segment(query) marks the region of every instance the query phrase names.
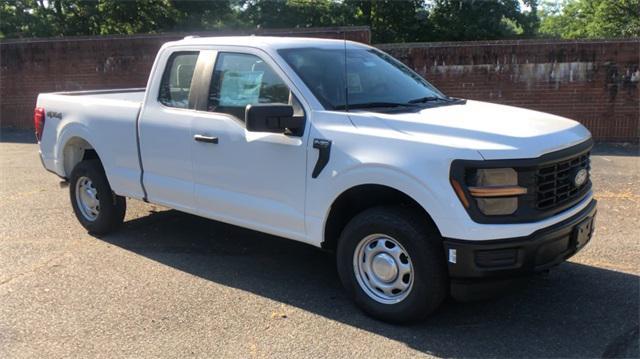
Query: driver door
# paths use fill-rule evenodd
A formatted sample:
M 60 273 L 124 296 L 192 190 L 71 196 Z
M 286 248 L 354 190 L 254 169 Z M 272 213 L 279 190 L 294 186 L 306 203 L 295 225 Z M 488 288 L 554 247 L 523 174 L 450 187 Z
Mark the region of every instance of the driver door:
M 195 205 L 199 213 L 207 217 L 269 233 L 296 239 L 305 238 L 304 212 L 306 176 L 306 137 L 295 137 L 282 134 L 247 131 L 244 122 L 244 110 L 247 104 L 296 103 L 298 112 L 304 112 L 280 74 L 273 69 L 275 64 L 266 61 L 258 50 L 239 51 L 235 48 L 231 51 L 211 52 L 211 75 L 206 98 L 200 102 L 192 120 L 192 157 Z

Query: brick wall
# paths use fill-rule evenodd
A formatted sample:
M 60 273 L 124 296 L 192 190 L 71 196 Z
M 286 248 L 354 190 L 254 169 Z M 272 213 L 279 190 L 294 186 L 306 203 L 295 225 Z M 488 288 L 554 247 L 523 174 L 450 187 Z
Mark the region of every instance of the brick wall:
M 541 41 L 537 40 L 513 41 L 401 44 L 377 45 L 381 48 L 407 64 L 447 94 L 453 96 L 512 105 L 548 112 L 574 119 L 586 125 L 597 140 L 638 142 L 639 137 L 640 99 L 639 89 L 640 73 L 640 39 L 626 40 L 594 41 Z
M 506 41 L 404 44 L 386 44 L 378 46 L 406 63 L 449 95 L 525 107 L 565 116 L 583 122 L 598 140 L 637 142 L 640 135 L 640 104 L 639 85 L 640 39 L 600 41 Z M 163 43 L 184 36 L 174 35 L 152 35 L 20 40 L 0 42 L 0 126 L 5 127 L 32 128 L 32 112 L 38 92 L 145 86 L 156 51 Z M 292 35 L 342 38 L 343 28 L 319 29 L 273 30 L 259 34 Z M 346 28 L 347 38 L 367 43 L 371 40 L 368 28 Z
M 163 34 L 155 35 L 79 37 L 40 39 L 8 40 L 0 42 L 0 126 L 4 128 L 33 128 L 33 111 L 38 93 L 44 92 L 67 91 L 135 87 L 145 87 L 157 51 L 163 43 L 183 38 L 186 34 Z M 285 29 L 277 30 L 220 32 L 212 33 L 197 33 L 202 36 L 253 35 L 297 36 L 331 38 L 343 38 L 366 43 L 370 43 L 370 32 L 368 27 Z

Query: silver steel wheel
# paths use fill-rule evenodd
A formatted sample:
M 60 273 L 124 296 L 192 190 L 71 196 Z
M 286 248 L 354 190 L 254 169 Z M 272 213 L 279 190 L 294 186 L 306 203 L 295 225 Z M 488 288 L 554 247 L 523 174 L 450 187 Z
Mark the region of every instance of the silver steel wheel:
M 414 279 L 414 269 L 410 258 L 406 250 L 398 241 L 391 237 L 383 234 L 372 234 L 362 239 L 358 244 L 355 250 L 353 260 L 353 267 L 356 278 L 360 286 L 368 296 L 378 302 L 385 304 L 395 304 L 405 299 L 411 291 Z
M 96 189 L 93 184 L 92 180 L 85 176 L 81 176 L 76 183 L 75 190 L 76 204 L 85 219 L 92 221 L 96 220 L 99 214 L 100 208 L 98 194 Z

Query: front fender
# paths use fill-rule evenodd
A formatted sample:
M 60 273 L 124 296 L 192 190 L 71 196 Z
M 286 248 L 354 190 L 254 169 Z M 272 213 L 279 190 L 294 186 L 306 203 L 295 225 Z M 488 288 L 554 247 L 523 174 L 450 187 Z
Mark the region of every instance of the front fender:
M 380 164 L 362 164 L 342 171 L 338 173 L 334 172 L 331 177 L 326 179 L 325 186 L 310 184 L 309 191 L 308 203 L 313 205 L 307 206 L 307 229 L 310 241 L 317 246 L 324 240 L 324 230 L 333 204 L 340 195 L 352 188 L 363 185 L 379 185 L 392 188 L 405 194 L 417 202 L 432 218 L 436 224 L 441 220 L 447 217 L 450 212 L 451 201 L 445 200 L 446 196 L 455 196 L 450 185 L 443 186 L 443 184 L 435 180 L 423 180 L 396 168 Z

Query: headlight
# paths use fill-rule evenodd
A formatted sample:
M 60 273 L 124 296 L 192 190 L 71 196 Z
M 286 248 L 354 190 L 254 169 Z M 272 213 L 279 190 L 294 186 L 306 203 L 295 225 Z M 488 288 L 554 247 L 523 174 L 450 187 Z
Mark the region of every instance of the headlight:
M 497 186 L 517 186 L 517 172 L 512 168 L 492 168 L 490 169 L 480 169 L 476 170 L 474 185 L 478 187 Z
M 493 168 L 489 169 L 479 169 L 475 170 L 475 174 L 469 178 L 470 185 L 468 189 L 470 195 L 475 198 L 479 210 L 486 215 L 508 215 L 514 213 L 518 207 L 518 196 L 522 195 L 527 193 L 527 189 L 523 187 L 518 186 L 518 173 L 512 168 Z

